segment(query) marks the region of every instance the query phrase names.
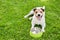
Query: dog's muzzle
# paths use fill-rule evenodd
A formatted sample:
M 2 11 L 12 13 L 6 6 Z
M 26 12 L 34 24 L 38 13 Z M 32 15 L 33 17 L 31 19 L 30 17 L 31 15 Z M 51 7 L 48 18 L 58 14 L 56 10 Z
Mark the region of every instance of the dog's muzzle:
M 40 21 L 43 15 L 38 14 L 38 16 L 36 16 Z

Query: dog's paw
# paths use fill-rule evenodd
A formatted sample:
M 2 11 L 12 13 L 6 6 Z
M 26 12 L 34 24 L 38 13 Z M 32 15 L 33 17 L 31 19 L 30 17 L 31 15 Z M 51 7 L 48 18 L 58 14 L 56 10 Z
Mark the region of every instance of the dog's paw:
M 27 18 L 27 16 L 24 16 L 24 18 Z
M 29 19 L 30 20 L 32 20 L 31 16 Z

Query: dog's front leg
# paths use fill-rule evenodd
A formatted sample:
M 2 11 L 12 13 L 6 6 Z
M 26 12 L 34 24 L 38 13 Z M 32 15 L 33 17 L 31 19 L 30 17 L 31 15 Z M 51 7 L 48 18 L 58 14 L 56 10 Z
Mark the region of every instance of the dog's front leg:
M 26 18 L 34 13 L 33 12 L 31 9 L 30 13 L 23 17 Z
M 28 14 L 23 17 L 26 18 L 32 14 Z
M 32 20 L 33 17 L 30 17 L 29 20 Z

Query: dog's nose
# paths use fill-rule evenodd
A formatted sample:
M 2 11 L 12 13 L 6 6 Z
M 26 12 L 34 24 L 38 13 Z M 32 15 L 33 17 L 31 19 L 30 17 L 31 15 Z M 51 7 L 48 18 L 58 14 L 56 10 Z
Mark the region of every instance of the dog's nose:
M 40 14 L 37 15 L 40 16 Z

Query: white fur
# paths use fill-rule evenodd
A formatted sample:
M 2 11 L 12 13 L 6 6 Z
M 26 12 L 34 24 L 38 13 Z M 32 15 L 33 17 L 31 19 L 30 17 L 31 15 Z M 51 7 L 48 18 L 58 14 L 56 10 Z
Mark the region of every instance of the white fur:
M 28 18 L 31 20 L 32 18 L 31 25 L 32 23 L 32 27 L 33 29 L 35 24 L 39 24 L 42 25 L 42 32 L 46 32 L 45 31 L 44 29 L 46 24 L 45 21 L 45 12 L 44 12 L 42 17 L 41 20 L 38 20 L 35 15 L 33 10 L 34 8 L 30 11 L 30 13 L 23 17 L 26 18 L 31 15 L 34 14 L 33 17 Z M 41 8 L 45 9 L 45 6 L 41 7 L 36 7 L 37 9 Z

